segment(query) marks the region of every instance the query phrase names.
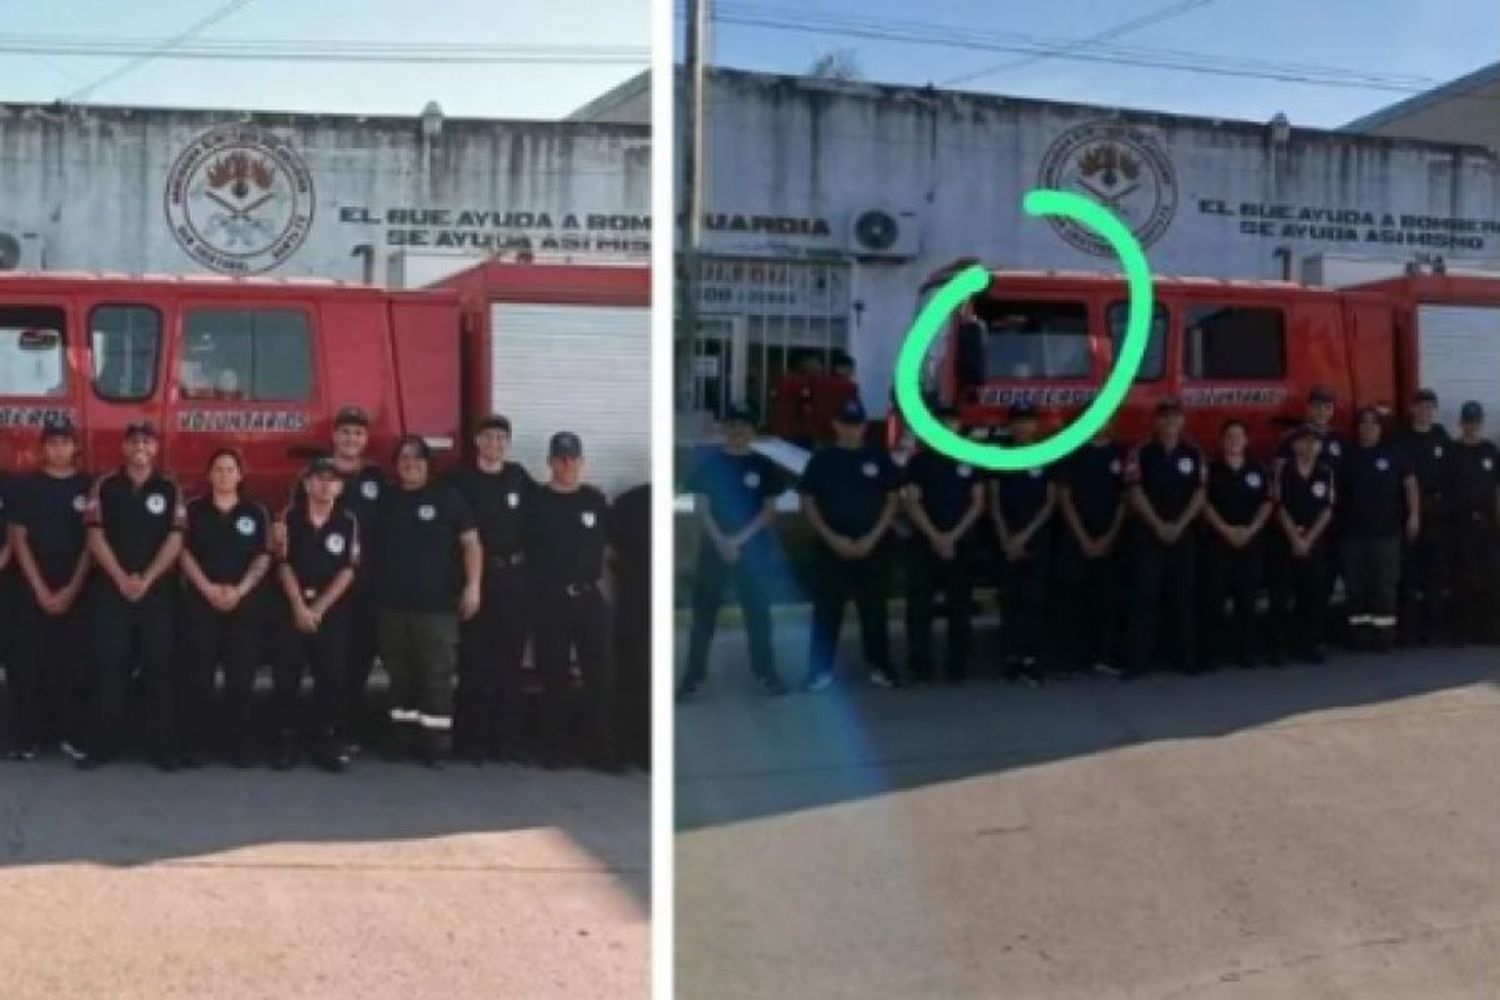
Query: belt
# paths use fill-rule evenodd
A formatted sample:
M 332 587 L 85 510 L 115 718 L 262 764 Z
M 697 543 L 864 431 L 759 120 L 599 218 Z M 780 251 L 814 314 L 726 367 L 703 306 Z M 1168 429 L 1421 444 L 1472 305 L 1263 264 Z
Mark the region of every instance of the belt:
M 524 552 L 516 552 L 506 555 L 492 554 L 487 557 L 487 563 L 492 566 L 503 568 L 510 568 L 519 567 L 525 563 Z

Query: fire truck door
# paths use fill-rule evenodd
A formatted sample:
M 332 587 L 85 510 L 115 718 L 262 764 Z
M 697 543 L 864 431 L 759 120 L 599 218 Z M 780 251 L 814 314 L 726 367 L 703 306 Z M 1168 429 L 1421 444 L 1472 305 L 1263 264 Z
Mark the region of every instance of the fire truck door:
M 73 304 L 63 297 L 7 295 L 0 299 L 0 466 L 10 472 L 33 468 L 38 458 L 38 429 L 47 417 L 66 416 L 75 421 L 82 421 L 79 404 L 84 376 L 71 367 L 82 355 L 77 346 L 78 320 L 71 314 Z
M 1416 308 L 1417 379 L 1420 386 L 1434 389 L 1439 399 L 1439 418 L 1452 429 L 1457 427 L 1459 407 L 1467 400 L 1479 401 L 1490 414 L 1500 413 L 1500 307 L 1424 304 Z

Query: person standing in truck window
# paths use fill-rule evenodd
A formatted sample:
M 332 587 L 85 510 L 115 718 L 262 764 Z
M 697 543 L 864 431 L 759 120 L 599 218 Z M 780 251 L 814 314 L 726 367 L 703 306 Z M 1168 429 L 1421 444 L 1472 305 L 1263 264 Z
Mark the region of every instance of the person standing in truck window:
M 1322 663 L 1326 659 L 1320 647 L 1328 608 L 1331 581 L 1329 571 L 1330 527 L 1337 501 L 1336 490 L 1337 475 L 1331 467 L 1319 459 L 1321 436 L 1319 427 L 1308 425 L 1292 433 L 1292 458 L 1278 466 L 1274 490 L 1277 530 L 1273 535 L 1271 585 L 1273 640 L 1272 665 L 1281 665 L 1286 654 L 1307 663 Z
M 1183 438 L 1184 416 L 1180 402 L 1165 398 L 1155 407 L 1155 426 L 1152 439 L 1136 447 L 1127 458 L 1125 475 L 1130 503 L 1137 517 L 1132 553 L 1132 607 L 1128 624 L 1126 676 L 1136 677 L 1146 669 L 1165 610 L 1169 645 L 1177 669 L 1191 674 L 1200 670 L 1195 634 L 1196 540 L 1191 529 L 1205 500 L 1207 470 L 1200 448 Z
M 608 611 L 600 585 L 604 576 L 609 505 L 604 493 L 582 481 L 583 443 L 577 435 L 563 430 L 552 436 L 547 454 L 551 478 L 539 488 L 528 525 L 526 554 L 534 604 L 534 660 L 544 686 L 545 766 L 554 767 L 573 764 L 581 753 L 595 766 L 610 770 L 618 766 L 612 720 L 614 700 L 614 665 L 610 656 Z M 573 680 L 575 663 L 582 685 L 585 714 L 580 725 L 574 711 Z
M 1050 660 L 1051 614 L 1047 601 L 1052 561 L 1052 522 L 1057 500 L 1057 488 L 1046 468 L 1034 467 L 1023 470 L 993 473 L 990 478 L 989 511 L 1000 551 L 999 584 L 1003 628 L 1004 672 L 1006 679 L 1038 686 L 1045 681 L 1046 661 Z M 1035 442 L 1038 426 L 1035 406 L 1025 401 L 1014 404 L 1009 413 L 1010 446 L 1021 447 Z
M 133 648 L 138 648 L 141 674 L 147 691 L 149 750 L 154 764 L 166 772 L 177 768 L 177 750 L 173 720 L 174 675 L 172 666 L 176 588 L 176 566 L 182 547 L 186 517 L 179 486 L 173 478 L 157 469 L 158 431 L 149 421 L 128 424 L 123 445 L 124 466 L 95 482 L 85 511 L 89 551 L 100 572 L 95 575 L 91 598 L 94 675 L 95 732 L 80 766 L 93 769 L 118 755 Z
M 1420 389 L 1414 396 L 1410 410 L 1410 424 L 1397 435 L 1395 442 L 1415 475 L 1420 497 L 1420 526 L 1417 537 L 1404 548 L 1398 628 L 1403 642 L 1409 645 L 1428 645 L 1437 639 L 1445 621 L 1450 588 L 1448 522 L 1445 506 L 1444 487 L 1446 458 L 1453 444 L 1446 429 L 1436 421 L 1438 397 L 1431 389 Z
M 1460 410 L 1460 435 L 1449 450 L 1444 469 L 1444 496 L 1447 507 L 1451 549 L 1452 583 L 1450 641 L 1455 644 L 1493 642 L 1500 634 L 1495 622 L 1500 613 L 1500 501 L 1500 449 L 1484 438 L 1484 409 L 1477 401 L 1466 401 Z
M 91 728 L 87 713 L 90 686 L 85 669 L 84 646 L 85 635 L 83 593 L 91 561 L 86 541 L 84 514 L 92 487 L 89 477 L 77 469 L 77 433 L 69 420 L 44 423 L 41 433 L 41 467 L 18 483 L 7 502 L 11 541 L 22 578 L 15 610 L 16 640 L 10 659 L 11 754 L 28 760 L 43 743 L 58 740 L 64 753 L 76 762 L 82 759 Z
M 186 509 L 187 525 L 181 563 L 186 585 L 182 600 L 182 634 L 179 702 L 185 766 L 192 766 L 207 755 L 212 738 L 213 697 L 217 670 L 223 665 L 229 759 L 238 767 L 249 767 L 252 741 L 251 721 L 254 677 L 261 661 L 261 637 L 264 625 L 259 585 L 270 568 L 270 518 L 264 507 L 242 496 L 243 464 L 237 451 L 225 448 L 214 452 L 207 469 L 208 493 L 190 500 Z
M 1122 572 L 1126 565 L 1119 542 L 1126 516 L 1124 477 L 1125 449 L 1113 439 L 1107 425 L 1093 439 L 1068 458 L 1059 475 L 1058 496 L 1063 525 L 1058 530 L 1054 599 L 1062 620 L 1063 653 L 1076 670 L 1092 668 L 1098 673 L 1118 678 L 1120 608 L 1125 594 Z
M 1408 543 L 1419 537 L 1420 505 L 1417 483 L 1403 451 L 1382 440 L 1381 416 L 1374 407 L 1363 407 L 1357 414 L 1357 443 L 1346 453 L 1342 468 L 1341 495 L 1343 499 L 1342 564 L 1346 582 L 1346 612 L 1351 642 L 1357 647 L 1383 651 L 1395 645 L 1397 594 L 1403 536 Z
M 389 715 L 392 728 L 394 758 L 411 754 L 428 766 L 439 767 L 450 750 L 460 622 L 470 622 L 481 608 L 483 556 L 474 517 L 462 495 L 448 484 L 431 480 L 431 452 L 420 436 L 405 436 L 395 451 L 396 485 L 382 499 L 375 536 L 378 552 L 375 578 L 378 603 L 378 648 L 390 678 Z
M 467 503 L 475 519 L 484 556 L 481 603 L 478 614 L 460 626 L 459 683 L 457 694 L 454 739 L 455 753 L 477 763 L 485 757 L 495 761 L 523 759 L 524 699 L 522 661 L 530 627 L 524 553 L 525 524 L 538 486 L 524 467 L 506 458 L 512 435 L 511 421 L 499 414 L 482 420 L 474 432 L 475 457 L 452 474 L 450 481 Z
M 1230 661 L 1243 668 L 1251 667 L 1255 610 L 1263 576 L 1262 530 L 1272 514 L 1270 478 L 1262 466 L 1247 456 L 1248 429 L 1242 420 L 1226 421 L 1220 434 L 1220 457 L 1210 464 L 1203 516 L 1204 528 L 1202 541 L 1204 613 L 1203 628 L 1205 664 L 1209 666 Z
M 757 689 L 770 696 L 788 692 L 774 665 L 769 602 L 776 560 L 773 530 L 775 499 L 785 487 L 774 463 L 750 449 L 754 437 L 755 413 L 746 405 L 731 406 L 725 421 L 723 446 L 699 462 L 687 485 L 696 498 L 702 526 L 692 587 L 692 611 L 686 672 L 678 685 L 677 700 L 686 702 L 695 696 L 707 678 L 709 653 L 725 584 L 732 582 L 742 612 L 749 650 L 750 665 Z
M 971 645 L 973 582 L 969 564 L 971 531 L 985 511 L 985 487 L 979 470 L 935 450 L 923 447 L 912 456 L 904 470 L 904 499 L 908 515 L 916 530 L 909 542 L 910 558 L 907 564 L 907 625 L 909 677 L 920 684 L 932 680 L 933 595 L 936 590 L 944 595 L 948 617 L 946 678 L 956 684 L 966 679 Z M 959 432 L 959 412 L 951 406 L 937 406 L 933 412 L 951 432 Z
M 346 645 L 350 611 L 350 594 L 362 557 L 359 526 L 355 515 L 337 502 L 345 481 L 331 458 L 322 455 L 311 461 L 302 479 L 303 500 L 291 504 L 280 514 L 278 535 L 285 539 L 276 570 L 282 598 L 276 609 L 273 711 L 276 729 L 271 766 L 279 771 L 293 767 L 299 758 L 299 695 L 305 670 L 313 674 L 314 694 L 311 730 L 314 761 L 323 769 L 337 773 L 347 769 L 352 757 L 348 747 L 337 739 L 343 727 L 349 688 L 344 674 L 348 665 Z
M 843 609 L 852 596 L 860 619 L 863 651 L 871 683 L 889 689 L 899 684 L 891 668 L 887 616 L 887 595 L 890 567 L 890 542 L 887 536 L 898 510 L 900 477 L 887 452 L 865 444 L 866 413 L 860 401 L 851 398 L 834 418 L 835 442 L 811 455 L 798 487 L 802 496 L 804 513 L 819 543 L 814 565 L 813 602 L 810 657 L 804 688 L 812 693 L 823 690 L 832 682 Z

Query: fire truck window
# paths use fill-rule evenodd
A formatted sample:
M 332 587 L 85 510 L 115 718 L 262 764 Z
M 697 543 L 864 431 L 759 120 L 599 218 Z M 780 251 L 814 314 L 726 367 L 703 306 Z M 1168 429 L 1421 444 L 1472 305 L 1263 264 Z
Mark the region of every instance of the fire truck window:
M 991 379 L 1035 379 L 1088 377 L 1091 373 L 1087 309 L 1085 304 L 1072 302 L 994 301 L 985 303 L 977 310 L 989 329 L 984 352 L 985 377 Z
M 1148 336 L 1148 341 L 1141 365 L 1135 378 L 1135 382 L 1146 382 L 1158 380 L 1163 376 L 1168 322 L 1167 311 L 1157 304 L 1154 308 Z M 1113 346 L 1113 357 L 1118 359 L 1124 341 L 1128 316 L 1128 303 L 1116 302 L 1109 306 L 1106 315 L 1106 321 Z
M 161 318 L 157 311 L 151 307 L 111 305 L 94 308 L 90 318 L 90 338 L 95 392 L 100 398 L 113 401 L 139 401 L 149 398 L 154 391 L 161 332 Z
M 178 367 L 179 391 L 184 399 L 207 399 L 223 401 L 303 402 L 312 397 L 312 360 L 311 337 L 306 316 L 299 311 L 279 309 L 202 309 L 189 311 L 185 323 L 183 348 Z
M 56 397 L 65 395 L 67 389 L 63 332 L 66 324 L 64 310 L 51 307 L 17 306 L 0 305 L 0 396 L 37 397 Z
M 1272 380 L 1282 378 L 1286 372 L 1283 313 L 1275 308 L 1234 306 L 1196 306 L 1188 309 L 1185 324 L 1185 374 L 1194 379 Z

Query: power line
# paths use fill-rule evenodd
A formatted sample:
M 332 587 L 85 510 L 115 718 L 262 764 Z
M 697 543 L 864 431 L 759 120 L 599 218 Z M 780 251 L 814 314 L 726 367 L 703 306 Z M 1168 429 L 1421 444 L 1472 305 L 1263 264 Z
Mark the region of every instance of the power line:
M 358 44 L 285 40 L 257 40 L 246 42 L 201 42 L 165 50 L 155 40 L 105 39 L 91 40 L 68 39 L 62 40 L 0 35 L 0 53 L 33 56 L 67 56 L 77 58 L 139 56 L 137 66 L 146 59 L 235 61 L 355 63 L 441 63 L 464 64 L 537 63 L 645 64 L 649 59 L 649 47 L 636 46 L 526 45 L 448 45 Z M 77 93 L 95 90 L 106 81 L 102 79 Z
M 107 85 L 191 38 L 198 33 L 226 18 L 249 4 L 252 0 L 230 0 L 214 9 L 210 14 L 195 22 L 178 35 L 167 40 L 154 49 L 140 54 L 135 58 L 100 77 L 91 83 L 71 93 L 65 100 L 72 102 L 81 101 L 99 88 Z

